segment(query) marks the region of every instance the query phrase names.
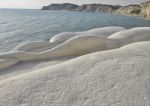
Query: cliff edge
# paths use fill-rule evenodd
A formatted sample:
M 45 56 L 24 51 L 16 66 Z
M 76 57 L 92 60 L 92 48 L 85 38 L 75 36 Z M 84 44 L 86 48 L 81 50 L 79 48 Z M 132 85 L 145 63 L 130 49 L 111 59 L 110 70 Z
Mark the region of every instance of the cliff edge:
M 68 3 L 60 4 L 51 4 L 47 6 L 43 6 L 42 9 L 43 10 L 67 10 L 71 11 L 84 12 L 93 12 L 108 13 L 113 13 L 123 15 L 131 16 L 135 16 L 147 18 L 150 18 L 150 1 L 146 2 L 144 2 L 140 4 L 130 5 L 126 6 L 112 5 L 96 4 L 84 4 L 80 6 L 73 4 Z

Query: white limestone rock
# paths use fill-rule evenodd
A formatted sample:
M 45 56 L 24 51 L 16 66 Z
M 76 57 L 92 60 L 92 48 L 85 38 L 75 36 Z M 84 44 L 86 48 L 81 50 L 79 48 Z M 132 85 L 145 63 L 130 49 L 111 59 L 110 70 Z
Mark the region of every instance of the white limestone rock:
M 19 62 L 17 59 L 9 58 L 5 58 L 3 59 L 4 58 L 0 59 L 0 70 L 10 67 L 14 65 Z
M 58 45 L 60 43 L 52 43 L 41 41 L 35 41 L 33 42 L 27 43 L 19 45 L 12 50 L 13 51 L 18 51 L 31 52 L 39 52 L 50 49 Z
M 112 27 L 108 27 L 96 28 L 91 30 L 80 32 L 65 32 L 57 34 L 52 37 L 49 42 L 51 43 L 54 42 L 63 42 L 71 38 L 72 37 L 79 35 L 100 35 L 98 36 L 108 37 L 110 35 L 120 31 L 127 30 L 125 28 L 117 26 L 110 26 Z
M 150 47 L 150 42 L 136 43 L 117 49 L 106 51 L 89 54 L 69 61 L 64 62 L 64 63 L 37 70 L 32 72 L 9 78 L 10 79 L 0 81 L 0 100 L 1 106 L 62 106 L 150 106 L 150 95 L 149 91 L 150 87 L 150 71 L 149 63 L 150 65 L 150 60 L 149 56 L 150 52 L 149 45 Z
M 123 43 L 127 44 L 140 41 L 149 41 L 150 39 L 150 27 L 138 27 L 140 28 L 136 27 L 138 28 L 134 28 L 119 32 L 116 33 L 111 35 L 112 36 L 110 36 L 107 38 L 113 39 L 120 40 L 121 43 L 123 44 Z
M 57 34 L 52 37 L 49 42 L 51 43 L 56 42 L 63 42 L 67 40 L 72 37 L 77 36 L 77 34 L 72 32 L 64 32 Z
M 84 33 L 82 34 L 86 33 L 89 34 L 93 34 L 105 37 L 107 37 L 117 32 L 126 30 L 126 28 L 117 26 L 112 26 L 110 27 L 105 27 L 92 29 L 84 32 L 81 32 L 78 34 L 82 33 L 80 34 Z

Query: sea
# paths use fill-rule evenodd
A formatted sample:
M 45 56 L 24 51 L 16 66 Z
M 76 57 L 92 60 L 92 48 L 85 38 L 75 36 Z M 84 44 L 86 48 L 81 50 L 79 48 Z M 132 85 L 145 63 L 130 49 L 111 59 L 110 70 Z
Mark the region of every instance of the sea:
M 122 16 L 111 14 L 98 13 L 86 12 L 80 12 L 60 11 L 43 10 L 19 9 L 0 9 L 0 53 L 7 52 L 14 48 L 16 46 L 23 43 L 27 43 L 33 41 L 49 41 L 50 38 L 56 34 L 63 32 L 67 32 L 72 31 L 72 32 L 79 31 L 83 31 L 91 29 L 100 27 L 113 26 L 120 26 L 128 28 L 139 27 L 145 27 L 149 26 L 150 28 L 150 20 L 134 17 Z

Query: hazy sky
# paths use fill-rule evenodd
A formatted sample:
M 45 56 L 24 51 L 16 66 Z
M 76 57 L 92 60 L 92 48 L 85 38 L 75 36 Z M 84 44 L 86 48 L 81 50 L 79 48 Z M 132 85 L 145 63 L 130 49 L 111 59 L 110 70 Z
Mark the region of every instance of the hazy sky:
M 69 3 L 82 4 L 91 3 L 95 3 L 110 4 L 118 4 L 122 5 L 135 4 L 140 2 L 144 2 L 149 0 L 0 0 L 0 8 L 40 8 L 44 5 L 47 5 L 53 3 Z

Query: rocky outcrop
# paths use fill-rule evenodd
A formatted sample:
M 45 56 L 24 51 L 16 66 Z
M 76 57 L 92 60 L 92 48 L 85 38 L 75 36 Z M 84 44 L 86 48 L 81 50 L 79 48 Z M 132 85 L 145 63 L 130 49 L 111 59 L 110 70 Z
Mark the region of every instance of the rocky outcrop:
M 67 10 L 81 12 L 93 12 L 108 13 L 113 13 L 122 15 L 133 16 L 137 16 L 146 18 L 150 18 L 150 1 L 146 2 L 139 4 L 134 5 L 122 6 L 107 5 L 99 4 L 84 4 L 80 6 L 72 4 L 67 3 L 61 4 L 52 4 L 48 6 L 45 6 L 41 9 L 44 10 Z
M 79 11 L 92 12 L 96 12 L 107 13 L 111 13 L 120 7 L 121 6 L 104 5 L 100 4 L 85 4 L 83 5 L 82 5 L 75 9 L 74 11 Z
M 138 5 L 132 5 L 121 7 L 115 12 L 118 14 L 125 15 L 134 16 L 138 16 L 146 18 L 150 18 L 150 1 L 148 2 L 142 3 Z
M 142 14 L 146 17 L 150 18 L 150 0 L 149 2 L 143 3 L 140 5 L 142 12 L 141 10 L 141 14 Z
M 72 10 L 78 7 L 78 5 L 67 3 L 63 3 L 65 4 L 51 4 L 47 6 L 43 6 L 42 9 L 43 10 Z
M 47 6 L 43 6 L 42 9 L 43 10 L 67 10 L 74 11 L 83 12 L 81 11 L 88 12 L 101 12 L 106 13 L 104 12 L 111 13 L 117 9 L 121 7 L 119 6 L 106 5 L 98 4 L 84 4 L 80 6 L 68 3 L 63 3 L 65 4 L 51 4 Z

